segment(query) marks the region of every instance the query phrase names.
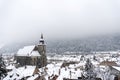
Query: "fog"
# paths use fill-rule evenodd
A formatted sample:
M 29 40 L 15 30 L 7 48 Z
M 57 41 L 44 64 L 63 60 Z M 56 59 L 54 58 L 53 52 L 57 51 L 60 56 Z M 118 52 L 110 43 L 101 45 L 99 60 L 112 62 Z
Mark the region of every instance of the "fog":
M 119 33 L 120 27 L 120 0 L 0 0 L 0 43 L 7 43 L 23 41 L 39 39 L 40 38 L 40 34 L 43 33 L 46 39 L 63 39 L 78 38 L 91 36 L 111 34 L 115 33 Z

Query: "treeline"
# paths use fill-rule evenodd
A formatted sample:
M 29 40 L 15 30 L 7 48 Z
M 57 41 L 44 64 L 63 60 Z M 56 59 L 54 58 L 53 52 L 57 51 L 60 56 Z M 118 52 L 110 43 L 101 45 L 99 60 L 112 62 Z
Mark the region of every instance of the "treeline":
M 47 52 L 56 53 L 62 53 L 67 51 L 72 52 L 80 52 L 78 51 L 84 52 L 99 51 L 113 51 L 120 50 L 120 35 L 112 35 L 108 36 L 105 36 L 93 37 L 78 39 L 61 40 L 50 40 L 52 41 L 48 40 L 46 41 L 47 45 Z M 24 47 L 25 46 L 30 45 L 34 45 L 38 43 L 37 39 L 36 41 L 31 42 L 27 42 L 17 43 L 7 45 L 0 49 L 0 53 L 14 53 L 18 51 L 19 49 Z
M 84 52 L 99 51 L 113 51 L 120 50 L 120 35 L 115 35 L 111 36 L 106 36 L 94 37 L 82 39 L 72 40 L 67 40 L 55 41 L 55 42 L 53 41 L 49 43 L 48 44 L 48 48 L 46 48 L 50 51 L 48 52 L 54 52 L 59 53 L 68 51 L 75 52 L 79 52 L 77 51 Z

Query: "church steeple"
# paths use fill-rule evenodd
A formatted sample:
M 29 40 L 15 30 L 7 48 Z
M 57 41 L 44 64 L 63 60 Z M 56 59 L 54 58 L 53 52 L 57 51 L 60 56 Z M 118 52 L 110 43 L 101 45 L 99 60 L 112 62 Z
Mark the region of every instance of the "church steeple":
M 43 39 L 43 34 L 41 34 L 41 39 Z
M 41 34 L 41 40 L 40 38 L 39 44 L 44 44 L 43 34 Z
M 47 64 L 46 51 L 46 45 L 44 39 L 43 34 L 41 34 L 41 39 L 40 37 L 39 44 L 37 46 L 38 51 L 41 56 L 40 62 L 41 64 L 40 63 L 41 67 L 48 65 Z

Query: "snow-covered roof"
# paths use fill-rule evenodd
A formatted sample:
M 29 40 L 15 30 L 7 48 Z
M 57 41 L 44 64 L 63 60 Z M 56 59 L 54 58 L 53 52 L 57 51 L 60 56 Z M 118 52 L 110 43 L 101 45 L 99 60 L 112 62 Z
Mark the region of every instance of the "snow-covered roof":
M 32 51 L 30 55 L 28 56 L 41 56 L 38 51 Z
M 17 56 L 41 56 L 38 51 L 34 51 L 35 45 L 31 46 L 26 46 L 22 49 L 19 49 L 19 50 L 16 55 Z
M 14 69 L 16 67 L 12 65 L 10 65 L 5 68 L 7 69 Z
M 114 68 L 118 70 L 119 71 L 120 71 L 120 67 L 115 66 L 111 66 Z
M 26 66 L 26 68 L 22 67 L 17 69 L 21 74 L 19 74 L 24 76 L 24 77 L 28 76 L 32 76 L 34 71 L 36 67 L 37 66 Z
M 21 80 L 21 78 L 29 76 L 32 76 L 34 71 L 36 67 L 37 66 L 26 66 L 26 69 L 25 67 L 15 68 L 10 72 L 8 72 L 8 75 L 2 80 L 16 80 L 14 79 L 18 80 Z M 11 76 L 11 77 L 10 78 L 10 76 Z M 36 78 L 36 77 L 35 76 L 35 78 Z

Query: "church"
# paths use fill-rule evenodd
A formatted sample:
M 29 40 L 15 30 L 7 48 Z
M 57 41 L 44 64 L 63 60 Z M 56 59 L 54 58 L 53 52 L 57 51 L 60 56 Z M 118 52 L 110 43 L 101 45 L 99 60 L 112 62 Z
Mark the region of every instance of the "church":
M 17 55 L 16 53 L 15 58 L 17 62 L 17 63 L 19 66 L 32 65 L 36 66 L 40 68 L 41 67 L 43 67 L 47 65 L 46 50 L 46 46 L 45 42 L 43 38 L 43 34 L 41 34 L 41 38 L 38 45 L 26 46 L 23 48 L 18 50 Z

